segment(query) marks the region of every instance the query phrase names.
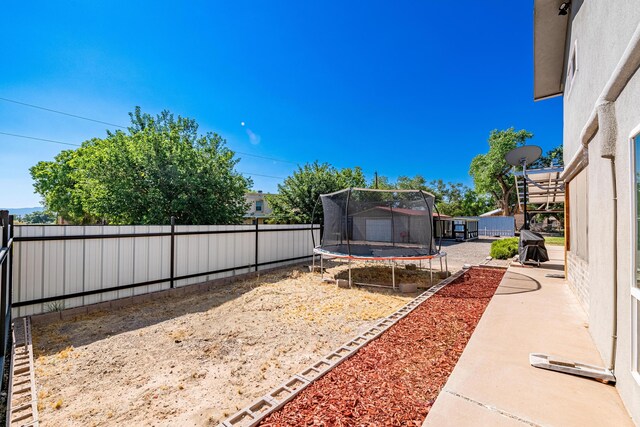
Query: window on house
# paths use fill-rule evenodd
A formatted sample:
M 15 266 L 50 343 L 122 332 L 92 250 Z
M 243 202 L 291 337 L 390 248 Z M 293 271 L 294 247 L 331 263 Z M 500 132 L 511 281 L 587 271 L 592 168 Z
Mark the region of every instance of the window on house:
M 636 133 L 632 138 L 632 157 L 634 165 L 631 169 L 633 172 L 633 184 L 632 191 L 634 227 L 632 251 L 634 259 L 634 264 L 631 284 L 632 316 L 632 347 L 633 351 L 632 368 L 635 379 L 640 383 L 640 279 L 640 134 Z
M 583 169 L 570 183 L 571 188 L 569 195 L 571 211 L 570 220 L 570 250 L 581 259 L 585 261 L 589 261 L 588 241 L 588 169 Z
M 262 200 L 258 200 L 257 202 L 256 200 L 256 212 L 262 212 L 263 208 L 263 202 Z

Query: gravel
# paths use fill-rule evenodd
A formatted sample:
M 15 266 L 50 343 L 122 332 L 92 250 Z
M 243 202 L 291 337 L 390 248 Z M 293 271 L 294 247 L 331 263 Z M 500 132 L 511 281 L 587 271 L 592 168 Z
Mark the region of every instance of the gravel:
M 447 258 L 449 270 L 453 272 L 460 270 L 464 264 L 477 265 L 481 264 L 485 265 L 507 267 L 511 260 L 486 260 L 489 256 L 491 243 L 501 238 L 487 237 L 481 237 L 477 239 L 465 242 L 447 241 L 442 241 L 442 251 L 447 252 Z

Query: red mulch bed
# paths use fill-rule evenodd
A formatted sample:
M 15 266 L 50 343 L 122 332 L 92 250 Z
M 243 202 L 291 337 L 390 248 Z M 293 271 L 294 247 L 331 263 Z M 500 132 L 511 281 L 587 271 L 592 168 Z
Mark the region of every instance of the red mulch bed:
M 376 339 L 358 351 L 355 355 L 338 366 L 304 390 L 289 403 L 262 421 L 261 426 L 303 426 L 307 425 L 344 426 L 380 425 L 389 426 L 420 426 L 424 420 L 458 360 L 505 272 L 491 269 L 473 268 L 469 272 L 441 290 Z

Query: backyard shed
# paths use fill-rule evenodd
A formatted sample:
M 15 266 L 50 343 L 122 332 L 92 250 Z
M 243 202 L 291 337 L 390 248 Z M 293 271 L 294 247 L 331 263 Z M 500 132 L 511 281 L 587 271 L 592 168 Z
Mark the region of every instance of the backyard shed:
M 478 219 L 470 217 L 447 217 L 434 218 L 435 230 L 435 237 L 450 240 L 466 241 L 476 239 L 478 238 Z
M 352 240 L 361 241 L 393 242 L 402 243 L 418 243 L 417 237 L 422 235 L 422 230 L 425 226 L 424 211 L 402 208 L 394 208 L 383 206 L 377 206 L 370 209 L 356 213 L 352 217 Z

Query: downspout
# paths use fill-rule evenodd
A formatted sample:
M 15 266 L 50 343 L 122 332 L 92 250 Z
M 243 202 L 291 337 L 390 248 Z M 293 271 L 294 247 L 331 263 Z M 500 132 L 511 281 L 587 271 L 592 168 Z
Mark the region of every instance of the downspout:
M 569 181 L 588 164 L 588 157 L 587 152 L 588 146 L 597 132 L 603 132 L 601 157 L 609 159 L 610 163 L 613 195 L 612 203 L 613 225 L 613 275 L 612 288 L 613 300 L 611 358 L 608 369 L 613 373 L 617 351 L 617 331 L 618 321 L 617 317 L 618 273 L 617 235 L 618 231 L 617 204 L 617 180 L 615 166 L 617 131 L 617 123 L 615 115 L 615 103 L 630 80 L 640 67 L 640 23 L 636 28 L 628 44 L 617 65 L 602 92 L 580 135 L 581 148 L 566 166 L 562 176 L 565 181 Z
M 567 182 L 574 178 L 588 163 L 587 150 L 590 143 L 597 132 L 602 133 L 601 157 L 610 160 L 613 197 L 612 202 L 613 249 L 612 253 L 613 261 L 612 293 L 613 303 L 611 352 L 608 371 L 611 377 L 610 382 L 615 382 L 614 372 L 617 352 L 618 300 L 618 266 L 617 239 L 618 229 L 617 206 L 617 181 L 615 166 L 617 131 L 617 123 L 615 115 L 615 103 L 630 80 L 640 67 L 640 23 L 636 28 L 623 54 L 600 96 L 580 135 L 580 141 L 582 146 L 567 165 L 561 177 Z M 542 368 L 567 372 L 566 368 L 560 369 L 553 367 L 553 363 L 532 363 L 532 365 Z M 603 378 L 601 371 L 598 375 L 581 372 L 581 369 L 570 369 L 571 373 L 596 378 Z M 604 376 L 608 376 L 605 371 Z
M 615 367 L 617 348 L 618 310 L 618 257 L 617 250 L 618 240 L 617 236 L 618 232 L 617 203 L 617 180 L 615 164 L 615 156 L 617 136 L 617 124 L 614 103 L 605 101 L 600 103 L 597 107 L 598 122 L 599 132 L 602 136 L 601 143 L 601 157 L 610 160 L 610 174 L 612 182 L 612 224 L 613 228 L 612 239 L 613 248 L 612 253 L 612 289 L 613 306 L 612 315 L 611 350 L 608 368 L 613 374 Z
M 613 291 L 613 315 L 611 353 L 611 358 L 608 369 L 614 373 L 617 352 L 618 306 L 618 270 L 617 239 L 618 229 L 617 206 L 617 189 L 615 163 L 617 134 L 617 123 L 614 104 L 630 80 L 640 67 L 640 23 L 636 28 L 627 46 L 612 75 L 604 89 L 596 106 L 599 133 L 603 133 L 601 157 L 610 159 L 613 196 L 612 204 L 613 218 Z

